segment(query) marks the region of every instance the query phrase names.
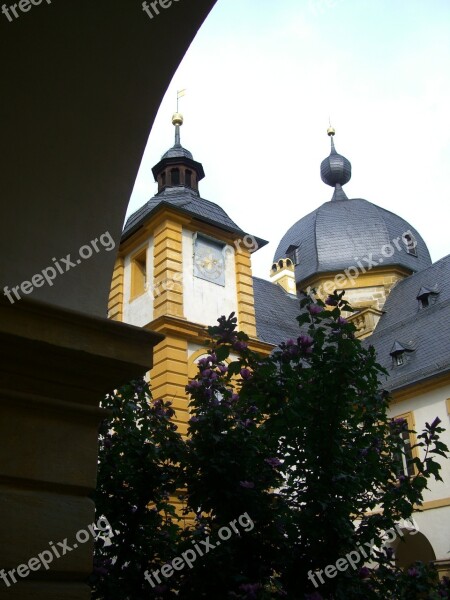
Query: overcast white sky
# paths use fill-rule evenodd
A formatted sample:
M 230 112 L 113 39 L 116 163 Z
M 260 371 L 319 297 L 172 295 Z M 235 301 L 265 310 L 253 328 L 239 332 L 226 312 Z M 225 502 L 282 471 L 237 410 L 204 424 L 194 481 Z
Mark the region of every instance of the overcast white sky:
M 419 230 L 428 245 L 434 262 L 450 252 L 450 122 L 450 0 L 219 0 L 181 64 L 162 103 L 145 152 L 127 213 L 132 213 L 157 192 L 151 169 L 173 142 L 172 115 L 176 107 L 176 89 L 188 88 L 186 96 L 180 100 L 180 110 L 185 116 L 181 141 L 203 165 L 207 175 L 200 185 L 201 196 L 219 204 L 242 229 L 271 242 L 252 256 L 254 275 L 267 278 L 277 244 L 289 226 L 331 198 L 333 189 L 320 182 L 320 163 L 329 153 L 328 118 L 336 129 L 335 148 L 352 162 L 353 178 L 344 188 L 349 198 L 362 197 L 403 217 Z

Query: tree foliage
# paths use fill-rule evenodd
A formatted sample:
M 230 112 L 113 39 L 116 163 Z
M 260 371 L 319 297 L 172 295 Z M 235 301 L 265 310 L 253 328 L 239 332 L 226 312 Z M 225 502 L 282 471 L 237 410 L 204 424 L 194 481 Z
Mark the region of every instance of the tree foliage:
M 184 441 L 171 423 L 172 408 L 161 400 L 151 404 L 148 388 L 130 386 L 106 399 L 114 417 L 103 425 L 100 446 L 100 464 L 97 506 L 119 533 L 110 547 L 97 548 L 98 568 L 94 588 L 98 600 L 154 598 L 262 599 L 319 600 L 449 598 L 448 581 L 439 582 L 433 566 L 418 564 L 403 572 L 397 568 L 390 548 L 386 544 L 386 533 L 411 516 L 431 478 L 440 480 L 438 456 L 446 457 L 447 448 L 439 439 L 439 419 L 435 419 L 418 437 L 419 457 L 414 458 L 414 475 L 398 477 L 398 457 L 403 450 L 402 432 L 407 431 L 407 422 L 388 418 L 389 398 L 379 384 L 386 372 L 378 365 L 373 348 L 364 346 L 355 337 L 355 329 L 341 314 L 351 309 L 341 294 L 333 294 L 325 303 L 302 299 L 298 339 L 286 341 L 265 359 L 249 349 L 247 336 L 236 329 L 236 316 L 222 317 L 210 331 L 212 342 L 209 354 L 199 360 L 197 377 L 186 387 L 191 399 L 188 439 Z M 218 544 L 191 567 L 174 572 L 162 585 L 152 587 L 143 579 L 144 570 L 160 568 L 207 535 Z M 235 531 L 228 541 L 219 540 L 220 530 L 245 513 L 255 526 L 249 531 Z M 182 494 L 186 516 L 191 516 L 187 526 L 177 523 L 172 497 Z M 350 554 L 355 565 L 337 569 L 336 564 Z

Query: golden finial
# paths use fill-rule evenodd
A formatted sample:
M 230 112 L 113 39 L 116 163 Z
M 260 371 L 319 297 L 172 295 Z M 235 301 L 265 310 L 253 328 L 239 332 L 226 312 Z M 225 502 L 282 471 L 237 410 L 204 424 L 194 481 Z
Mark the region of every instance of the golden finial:
M 335 134 L 335 130 L 330 124 L 330 126 L 327 130 L 327 132 L 328 136 L 333 137 Z
M 172 124 L 175 126 L 181 126 L 183 123 L 184 119 L 182 114 L 178 112 L 177 112 L 173 114 L 172 119 Z

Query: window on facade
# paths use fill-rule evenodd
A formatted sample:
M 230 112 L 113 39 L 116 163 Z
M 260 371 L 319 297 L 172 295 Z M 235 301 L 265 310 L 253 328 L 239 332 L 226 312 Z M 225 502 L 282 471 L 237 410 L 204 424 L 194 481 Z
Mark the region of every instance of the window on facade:
M 180 170 L 177 168 L 171 170 L 171 185 L 173 186 L 180 185 Z
M 415 473 L 414 459 L 416 455 L 415 449 L 413 447 L 416 442 L 414 433 L 411 433 L 407 430 L 414 430 L 414 422 L 412 413 L 408 413 L 396 417 L 396 420 L 401 419 L 405 421 L 405 430 L 399 433 L 402 443 L 401 449 L 394 457 L 396 464 L 396 472 L 397 478 L 401 476 L 413 476 Z
M 407 253 L 414 256 L 417 256 L 417 242 L 412 234 L 404 234 L 403 239 Z
M 192 187 L 192 173 L 190 170 L 186 170 L 185 173 L 185 185 L 188 187 Z
M 147 279 L 147 269 L 146 248 L 132 258 L 131 265 L 131 298 L 136 297 L 144 293 L 146 289 Z
M 161 176 L 161 185 L 162 187 L 166 186 L 166 174 L 164 171 Z

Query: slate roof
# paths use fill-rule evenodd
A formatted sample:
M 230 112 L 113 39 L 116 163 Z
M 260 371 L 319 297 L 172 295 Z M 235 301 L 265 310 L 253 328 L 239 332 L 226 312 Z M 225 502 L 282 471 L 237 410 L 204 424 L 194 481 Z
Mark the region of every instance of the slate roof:
M 191 152 L 179 144 L 175 144 L 175 145 L 163 154 L 161 160 L 172 158 L 187 158 L 193 160 L 193 156 Z
M 384 312 L 373 334 L 364 341 L 365 345 L 373 345 L 377 353 L 379 363 L 389 371 L 386 388 L 391 391 L 397 390 L 415 383 L 450 371 L 450 254 L 422 271 L 406 278 L 393 288 L 383 308 Z M 435 303 L 421 309 L 417 297 L 422 287 L 433 289 L 436 285 L 439 290 Z M 404 365 L 395 365 L 390 353 L 396 343 L 413 351 L 404 353 Z
M 299 246 L 300 262 L 295 268 L 296 282 L 300 283 L 315 274 L 331 271 L 342 272 L 362 259 L 362 264 L 366 265 L 365 257 L 383 265 L 400 265 L 416 273 L 432 264 L 430 254 L 424 241 L 416 229 L 399 216 L 365 200 L 358 199 L 334 200 L 325 203 L 293 225 L 283 237 L 274 255 L 274 262 L 285 257 L 287 248 L 292 245 Z M 417 242 L 417 257 L 407 253 L 404 244 L 400 241 L 401 251 L 396 249 L 391 257 L 387 257 L 381 253 L 383 247 L 408 231 L 413 234 Z
M 257 337 L 262 341 L 276 345 L 291 338 L 296 339 L 300 334 L 300 329 L 296 318 L 300 313 L 300 300 L 295 296 L 287 293 L 278 285 L 257 277 L 253 277 L 253 282 L 255 306 Z
M 122 235 L 122 242 L 129 237 L 155 212 L 159 209 L 164 206 L 175 208 L 181 213 L 192 216 L 206 223 L 217 226 L 226 231 L 237 233 L 243 236 L 247 234 L 233 221 L 221 207 L 210 201 L 200 197 L 197 192 L 187 187 L 181 186 L 165 188 L 162 192 L 156 195 L 128 218 L 125 225 Z M 266 240 L 255 237 L 259 248 L 267 244 Z

